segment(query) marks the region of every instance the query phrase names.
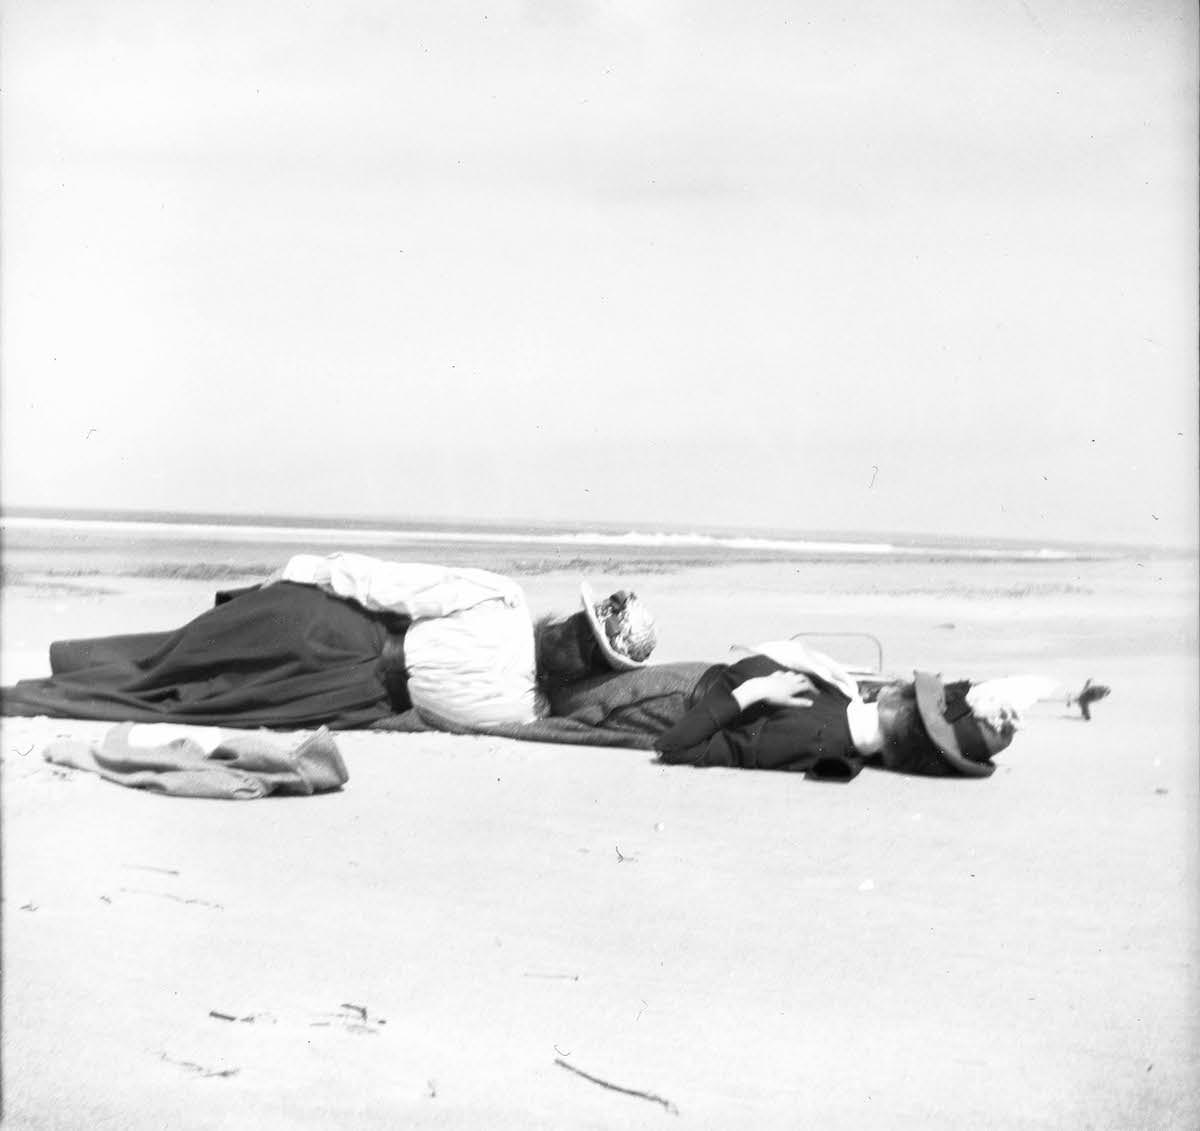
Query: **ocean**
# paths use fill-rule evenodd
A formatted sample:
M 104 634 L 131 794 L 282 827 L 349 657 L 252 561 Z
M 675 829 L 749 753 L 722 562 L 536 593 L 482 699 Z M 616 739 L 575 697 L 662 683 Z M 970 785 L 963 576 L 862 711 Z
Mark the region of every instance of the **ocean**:
M 999 648 L 1030 650 L 1028 618 L 1035 615 L 1081 634 L 1107 639 L 1116 632 L 1130 651 L 1145 637 L 1155 648 L 1194 649 L 1194 622 L 1181 622 L 1179 609 L 1195 610 L 1195 555 L 1122 547 L 787 531 L 745 531 L 634 526 L 588 527 L 572 524 L 349 520 L 203 515 L 86 515 L 7 513 L 0 520 L 3 574 L 3 641 L 18 654 L 29 641 L 173 626 L 206 606 L 214 591 L 261 582 L 294 554 L 351 551 L 388 559 L 485 568 L 521 579 L 535 612 L 559 610 L 576 601 L 579 581 L 636 589 L 674 628 L 673 657 L 714 654 L 711 642 L 769 638 L 783 622 L 793 631 L 873 633 L 886 642 L 888 662 L 902 654 L 913 618 L 936 628 L 936 655 L 947 664 L 981 662 L 979 633 L 952 631 L 962 623 L 984 624 L 996 671 L 1003 670 Z M 29 674 L 42 670 L 42 645 L 29 653 Z M 855 652 L 847 662 L 870 662 Z
M 264 575 L 295 553 L 349 551 L 393 559 L 480 567 L 516 575 L 588 571 L 614 574 L 667 572 L 693 567 L 752 562 L 845 563 L 1062 563 L 1112 560 L 1136 553 L 1129 547 L 1030 544 L 1010 540 L 815 534 L 788 531 L 748 531 L 604 527 L 586 528 L 569 524 L 303 519 L 285 516 L 118 514 L 9 513 L 0 518 L 5 585 L 17 583 L 27 577 L 108 575 L 216 579 Z

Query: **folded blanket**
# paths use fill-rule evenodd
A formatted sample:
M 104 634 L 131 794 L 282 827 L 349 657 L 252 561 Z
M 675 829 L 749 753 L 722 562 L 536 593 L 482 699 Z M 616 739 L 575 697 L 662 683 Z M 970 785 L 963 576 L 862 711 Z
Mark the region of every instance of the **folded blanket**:
M 113 726 L 98 744 L 65 739 L 49 744 L 42 753 L 48 762 L 91 772 L 120 785 L 178 796 L 251 801 L 271 794 L 309 795 L 339 789 L 349 777 L 334 739 L 325 726 L 300 742 L 260 732 L 229 735 L 210 751 L 193 738 L 184 737 L 151 747 L 131 743 L 132 722 Z

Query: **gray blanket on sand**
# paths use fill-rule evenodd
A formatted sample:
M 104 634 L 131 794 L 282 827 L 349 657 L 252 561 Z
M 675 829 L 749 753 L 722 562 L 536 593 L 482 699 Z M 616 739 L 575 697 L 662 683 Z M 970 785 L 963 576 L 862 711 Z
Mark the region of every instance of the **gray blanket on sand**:
M 536 742 L 599 747 L 618 747 L 651 750 L 654 744 L 654 735 L 630 730 L 606 729 L 567 718 L 550 717 L 524 724 L 499 724 L 487 727 L 470 728 L 445 721 L 427 722 L 415 708 L 400 714 L 382 719 L 371 725 L 372 730 L 413 733 L 430 732 L 489 736 Z
M 476 734 L 546 743 L 653 750 L 655 739 L 680 720 L 688 711 L 699 683 L 713 665 L 700 662 L 678 662 L 652 665 L 631 671 L 608 673 L 550 691 L 552 715 L 529 723 L 469 728 L 410 711 L 372 723 L 372 729 L 407 732 L 437 731 L 461 734 Z
M 251 801 L 271 794 L 310 795 L 340 789 L 349 777 L 334 738 L 325 727 L 302 739 L 258 732 L 230 734 L 209 752 L 195 739 L 184 737 L 154 746 L 132 745 L 130 739 L 134 723 L 122 723 L 112 727 L 98 743 L 59 739 L 43 749 L 43 758 L 52 763 L 94 773 L 119 785 L 177 796 Z

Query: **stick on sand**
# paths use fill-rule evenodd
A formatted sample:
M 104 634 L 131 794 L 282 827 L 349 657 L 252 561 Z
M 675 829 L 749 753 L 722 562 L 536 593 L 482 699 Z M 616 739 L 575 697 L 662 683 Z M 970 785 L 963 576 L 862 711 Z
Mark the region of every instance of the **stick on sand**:
M 554 1063 L 604 1088 L 661 1104 L 670 1113 L 678 1115 L 680 1110 L 670 1101 L 654 1094 L 617 1085 L 594 1076 L 565 1062 L 560 1058 L 555 1058 Z

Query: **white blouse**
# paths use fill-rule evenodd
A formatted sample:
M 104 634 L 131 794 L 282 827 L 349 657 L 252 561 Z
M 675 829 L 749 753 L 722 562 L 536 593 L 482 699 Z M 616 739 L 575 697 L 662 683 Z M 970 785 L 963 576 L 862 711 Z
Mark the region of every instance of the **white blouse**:
M 309 554 L 296 555 L 270 579 L 313 585 L 372 611 L 397 613 L 413 618 L 404 640 L 409 695 L 415 708 L 432 724 L 447 723 L 468 727 L 530 722 L 547 714 L 547 706 L 536 685 L 536 661 L 532 621 L 522 588 L 509 578 L 485 570 L 388 561 L 357 553 L 336 553 L 325 557 Z

